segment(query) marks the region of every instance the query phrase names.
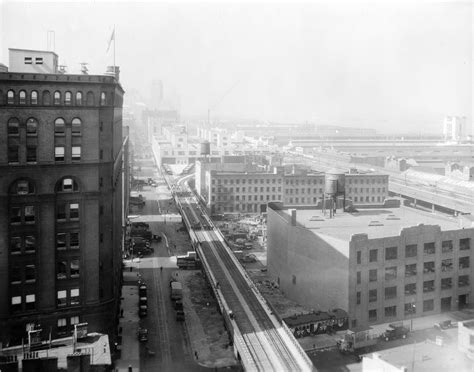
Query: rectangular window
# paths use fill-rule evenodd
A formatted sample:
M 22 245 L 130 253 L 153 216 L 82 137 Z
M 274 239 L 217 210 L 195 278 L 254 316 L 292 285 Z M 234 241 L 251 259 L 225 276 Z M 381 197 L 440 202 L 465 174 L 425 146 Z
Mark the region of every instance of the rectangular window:
M 76 249 L 79 248 L 79 233 L 77 232 L 71 232 L 69 235 L 69 242 L 70 248 Z
M 416 304 L 414 303 L 405 303 L 404 308 L 404 313 L 407 317 L 407 315 L 412 315 L 416 314 Z
M 33 206 L 25 206 L 24 209 L 24 219 L 25 223 L 30 224 L 34 224 L 35 222 L 35 207 Z
M 22 241 L 21 237 L 17 236 L 14 236 L 10 238 L 10 253 L 13 254 L 17 254 L 21 253 Z
M 389 306 L 384 308 L 385 317 L 396 317 L 396 306 Z
M 10 223 L 13 224 L 20 224 L 22 220 L 21 217 L 21 207 L 13 206 L 15 207 L 11 207 L 10 212 Z
M 73 161 L 77 161 L 81 160 L 81 146 L 72 146 L 72 159 Z
M 66 249 L 66 233 L 57 233 L 56 236 L 56 247 L 58 250 L 62 250 Z
M 417 245 L 415 244 L 411 245 L 407 245 L 405 248 L 405 257 L 407 258 L 416 257 L 417 255 Z
M 361 284 L 361 273 L 359 270 L 357 273 L 357 284 Z
M 428 300 L 424 300 L 423 303 L 423 312 L 426 312 L 434 310 L 434 300 L 432 299 Z
M 385 260 L 388 260 L 397 259 L 397 247 L 389 247 L 385 248 Z
M 25 302 L 25 309 L 26 311 L 35 310 L 36 306 L 35 305 L 35 294 L 28 294 L 30 295 L 26 295 Z
M 8 146 L 8 162 L 11 163 L 18 163 L 19 161 L 19 146 Z
M 411 264 L 409 265 L 405 265 L 405 277 L 407 277 L 416 276 L 417 272 L 417 265 L 415 264 Z
M 369 322 L 370 321 L 372 322 L 377 320 L 377 310 L 375 309 L 371 309 L 373 310 L 369 310 L 368 314 L 369 318 Z
M 433 242 L 429 242 L 431 243 L 424 243 L 424 254 L 427 255 L 435 254 L 435 243 Z
M 80 264 L 78 259 L 74 259 L 70 261 L 70 277 L 73 278 L 78 278 L 80 275 Z
M 80 323 L 79 316 L 74 316 L 70 318 L 70 324 L 73 325 L 78 324 Z
M 35 265 L 33 264 L 28 264 L 26 265 L 25 266 L 25 280 L 28 282 L 34 282 L 36 279 L 36 274 Z
M 356 260 L 357 260 L 357 264 L 361 264 L 361 251 L 357 251 L 357 255 Z
M 410 284 L 406 284 L 405 287 L 405 295 L 415 295 L 416 293 L 416 283 L 412 283 Z
M 469 275 L 460 275 L 458 279 L 458 287 L 462 287 L 469 286 Z
M 432 262 L 425 262 L 423 266 L 423 270 L 424 274 L 434 273 L 435 271 L 435 262 L 431 261 Z
M 441 263 L 441 270 L 442 272 L 451 271 L 453 270 L 453 259 L 443 259 Z
M 15 296 L 11 297 L 11 311 L 13 312 L 17 312 L 22 310 L 22 300 L 21 296 Z
M 36 248 L 36 240 L 35 236 L 30 235 L 26 235 L 28 236 L 25 236 L 25 253 L 30 253 L 35 252 Z
M 391 287 L 386 287 L 385 290 L 385 300 L 387 300 L 392 299 L 397 297 L 397 287 L 395 286 Z
M 60 307 L 66 306 L 67 302 L 67 294 L 66 290 L 59 290 L 61 291 L 57 291 L 57 306 Z
M 30 163 L 36 163 L 37 159 L 37 150 L 36 146 L 27 146 L 26 151 L 27 149 L 27 162 Z
M 373 290 L 369 290 L 369 302 L 376 302 L 377 300 L 377 289 L 371 289 Z
M 66 218 L 66 204 L 62 203 L 60 204 L 58 204 L 57 207 L 56 216 L 57 220 L 65 220 Z
M 360 291 L 356 293 L 356 304 L 359 305 L 360 305 L 361 301 L 361 293 Z
M 65 147 L 61 146 L 56 146 L 55 149 L 55 161 L 64 161 Z
M 369 252 L 369 262 L 377 262 L 378 260 L 378 249 L 371 249 Z
M 57 270 L 56 275 L 58 280 L 66 279 L 67 277 L 67 261 L 58 261 L 57 264 Z
M 470 267 L 470 257 L 463 257 L 459 258 L 459 269 L 465 269 Z
M 463 238 L 465 239 L 460 239 L 459 243 L 460 245 L 460 250 L 469 250 L 470 248 L 470 239 L 468 238 Z
M 432 281 L 424 281 L 423 284 L 423 293 L 427 293 L 432 292 L 436 289 L 435 288 L 434 280 L 430 280 Z
M 373 269 L 369 270 L 369 282 L 376 282 L 377 280 L 377 269 Z
M 79 294 L 79 289 L 77 288 L 75 289 L 71 289 L 70 292 L 70 304 L 73 305 L 79 305 L 80 301 Z
M 442 253 L 448 253 L 453 251 L 453 244 L 451 240 L 447 240 L 449 241 L 442 241 Z
M 27 64 L 32 64 L 32 57 L 24 57 L 24 63 Z
M 452 287 L 452 278 L 442 278 L 441 281 L 441 289 L 451 289 Z
M 397 267 L 395 266 L 391 267 L 386 267 L 385 270 L 385 281 L 388 281 L 396 279 L 397 275 Z
M 78 219 L 79 217 L 79 204 L 75 203 L 71 203 L 69 206 L 69 215 L 70 219 Z
M 35 57 L 35 64 L 43 64 L 43 57 Z

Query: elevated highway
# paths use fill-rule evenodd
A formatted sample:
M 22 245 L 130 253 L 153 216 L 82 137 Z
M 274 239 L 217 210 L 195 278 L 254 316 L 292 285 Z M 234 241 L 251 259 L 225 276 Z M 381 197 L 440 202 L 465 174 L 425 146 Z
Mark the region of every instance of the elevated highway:
M 217 299 L 228 329 L 232 336 L 235 354 L 241 361 L 246 371 L 315 371 L 311 361 L 294 337 L 288 328 L 273 312 L 269 305 L 259 292 L 226 243 L 224 238 L 198 203 L 196 198 L 185 183 L 178 185 L 170 185 L 174 192 L 174 196 L 197 253 L 200 257 L 207 275 Z

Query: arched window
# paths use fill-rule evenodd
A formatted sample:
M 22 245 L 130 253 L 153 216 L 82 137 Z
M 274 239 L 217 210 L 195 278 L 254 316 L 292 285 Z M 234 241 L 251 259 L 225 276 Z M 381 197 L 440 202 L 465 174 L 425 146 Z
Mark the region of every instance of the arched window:
M 33 135 L 37 134 L 37 130 L 38 124 L 37 120 L 33 118 L 29 118 L 26 123 L 26 131 L 27 135 Z
M 31 94 L 30 100 L 31 105 L 37 105 L 38 103 L 38 92 L 36 91 L 32 91 Z
M 7 103 L 10 104 L 14 104 L 14 102 L 15 94 L 13 90 L 9 90 L 7 93 Z
M 47 91 L 43 91 L 43 96 L 42 101 L 43 105 L 48 106 L 51 104 L 51 99 L 50 92 L 46 90 Z
M 56 186 L 56 192 L 75 192 L 79 191 L 79 188 L 77 183 L 74 179 L 69 177 L 65 177 L 58 182 Z
M 83 104 L 82 99 L 82 92 L 77 92 L 76 95 L 76 105 L 81 106 Z
M 72 130 L 72 135 L 81 135 L 81 131 L 82 123 L 80 119 L 78 118 L 74 118 L 72 121 L 72 125 L 71 132 Z
M 70 93 L 69 91 L 65 93 L 65 97 L 64 101 L 65 105 L 71 105 L 72 103 L 72 96 L 71 91 Z
M 101 106 L 105 106 L 106 104 L 106 93 L 104 92 L 102 92 L 100 98 L 100 104 Z
M 87 94 L 87 105 L 89 106 L 93 106 L 94 104 L 94 96 L 93 92 L 89 91 Z
M 15 195 L 23 195 L 34 194 L 35 192 L 35 187 L 34 183 L 28 180 L 24 179 L 19 179 L 21 180 L 17 180 L 11 185 L 10 190 L 10 194 Z
M 60 105 L 61 103 L 61 93 L 59 91 L 55 91 L 54 94 L 54 105 Z
M 19 133 L 19 120 L 16 118 L 10 118 L 8 122 L 8 135 L 18 135 Z
M 21 105 L 25 105 L 26 103 L 26 91 L 22 90 L 19 93 L 19 102 Z
M 65 131 L 65 123 L 64 119 L 60 118 L 57 118 L 54 123 L 54 129 L 55 135 L 64 135 Z

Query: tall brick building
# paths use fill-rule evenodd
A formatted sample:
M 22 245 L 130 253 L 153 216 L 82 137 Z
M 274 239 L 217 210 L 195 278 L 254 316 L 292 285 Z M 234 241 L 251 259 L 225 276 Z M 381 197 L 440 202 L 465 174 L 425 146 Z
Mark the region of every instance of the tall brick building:
M 114 332 L 118 311 L 121 280 L 122 203 L 122 105 L 124 92 L 114 75 L 71 75 L 58 73 L 56 53 L 50 52 L 10 49 L 10 70 L 0 73 L 0 297 L 1 342 L 19 343 L 26 336 L 25 329 L 32 322 L 43 330 L 43 337 L 69 335 L 75 323 L 89 322 L 89 331 Z

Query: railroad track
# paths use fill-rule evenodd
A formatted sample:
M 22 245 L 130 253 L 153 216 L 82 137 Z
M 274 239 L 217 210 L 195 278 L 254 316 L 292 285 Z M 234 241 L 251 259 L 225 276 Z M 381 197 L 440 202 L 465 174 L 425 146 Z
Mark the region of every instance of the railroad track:
M 212 268 L 213 274 L 219 284 L 220 290 L 233 313 L 235 321 L 243 337 L 244 341 L 257 368 L 264 371 L 272 370 L 277 371 L 295 371 L 302 370 L 302 367 L 288 345 L 288 340 L 284 339 L 284 332 L 279 332 L 275 323 L 254 292 L 250 287 L 250 284 L 237 265 L 229 249 L 222 241 L 219 235 L 214 231 L 198 205 L 190 196 L 180 198 L 183 210 L 188 221 L 195 231 L 194 232 L 201 245 L 202 252 Z

